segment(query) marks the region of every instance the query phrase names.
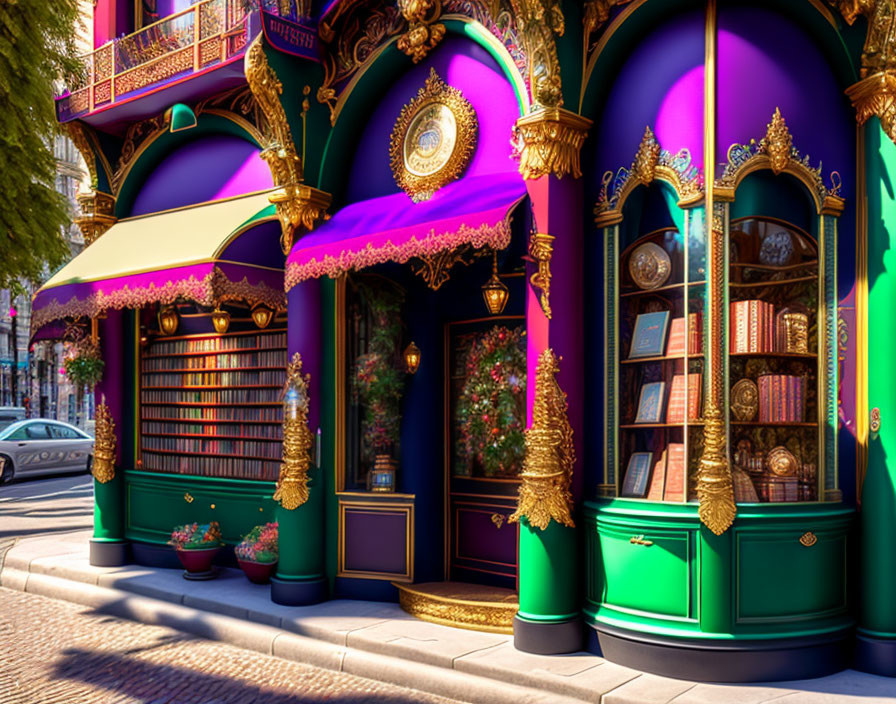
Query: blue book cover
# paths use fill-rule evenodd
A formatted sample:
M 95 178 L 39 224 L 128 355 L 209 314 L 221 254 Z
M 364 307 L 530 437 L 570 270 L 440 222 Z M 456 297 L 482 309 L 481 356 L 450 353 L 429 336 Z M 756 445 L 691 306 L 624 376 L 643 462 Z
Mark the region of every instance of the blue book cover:
M 637 414 L 634 423 L 662 423 L 665 408 L 664 399 L 666 382 L 659 382 L 653 382 L 644 384 L 641 389 Z
M 665 348 L 665 341 L 670 315 L 668 311 L 648 313 L 637 315 L 629 358 L 633 358 L 657 356 L 662 356 Z
M 627 468 L 621 494 L 624 497 L 644 497 L 647 487 L 651 466 L 652 452 L 636 452 L 631 455 Z

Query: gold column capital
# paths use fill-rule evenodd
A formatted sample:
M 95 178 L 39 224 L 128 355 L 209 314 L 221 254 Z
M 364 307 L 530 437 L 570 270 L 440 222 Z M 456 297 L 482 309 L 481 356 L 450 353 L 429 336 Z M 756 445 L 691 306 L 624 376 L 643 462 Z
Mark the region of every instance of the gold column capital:
M 332 200 L 331 194 L 301 183 L 292 183 L 280 187 L 269 196 L 269 201 L 275 205 L 282 230 L 280 243 L 284 254 L 288 254 L 296 240 L 295 235 L 301 227 L 308 231 L 312 230 L 321 222 L 330 217 L 325 213 Z
M 896 71 L 882 71 L 866 77 L 848 88 L 846 92 L 856 110 L 856 120 L 859 125 L 863 125 L 870 117 L 877 116 L 890 139 L 896 142 Z
M 552 173 L 559 178 L 569 174 L 576 178 L 581 178 L 580 151 L 593 121 L 573 112 L 559 107 L 540 109 L 518 119 L 513 128 L 515 155 L 520 161 L 520 172 L 524 179 L 536 179 Z
M 85 193 L 80 193 L 77 197 L 81 210 L 81 215 L 75 218 L 75 222 L 79 227 L 84 237 L 87 247 L 95 241 L 117 222 L 114 212 L 116 199 L 112 195 L 99 191 L 92 191 Z

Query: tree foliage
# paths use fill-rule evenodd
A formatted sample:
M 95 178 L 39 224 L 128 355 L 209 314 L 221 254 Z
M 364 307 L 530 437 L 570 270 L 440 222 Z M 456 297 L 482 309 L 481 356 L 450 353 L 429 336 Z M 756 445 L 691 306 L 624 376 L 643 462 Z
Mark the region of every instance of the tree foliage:
M 67 198 L 55 190 L 56 163 L 53 151 L 54 136 L 58 131 L 53 101 L 54 87 L 60 80 L 70 85 L 82 72 L 75 45 L 79 16 L 77 0 L 0 0 L 0 161 L 0 288 L 20 289 L 19 281 L 40 281 L 47 268 L 54 270 L 71 254 L 61 232 L 72 220 Z

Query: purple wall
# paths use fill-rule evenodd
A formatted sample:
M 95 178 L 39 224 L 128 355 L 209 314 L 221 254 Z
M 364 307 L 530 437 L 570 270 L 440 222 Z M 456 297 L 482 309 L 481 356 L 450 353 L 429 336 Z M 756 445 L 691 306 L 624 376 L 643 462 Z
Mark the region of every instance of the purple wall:
M 415 97 L 433 67 L 445 82 L 460 90 L 476 111 L 479 127 L 479 134 L 476 151 L 465 174 L 476 175 L 517 170 L 517 165 L 510 157 L 511 128 L 519 115 L 515 94 L 499 66 L 485 50 L 471 41 L 456 37 L 449 37 L 423 62 L 410 70 L 390 87 L 372 115 L 360 138 L 351 170 L 347 192 L 347 203 L 399 192 L 390 169 L 389 149 L 391 132 L 402 107 Z
M 595 131 L 596 157 L 591 158 L 597 187 L 601 173 L 630 165 L 648 125 L 653 129 L 661 146 L 673 153 L 682 148 L 690 149 L 693 163 L 701 169 L 703 161 L 703 114 L 704 14 L 701 10 L 683 14 L 665 23 L 642 38 L 623 63 L 614 81 L 602 114 L 597 117 Z
M 139 215 L 214 200 L 257 191 L 272 187 L 273 183 L 267 164 L 261 160 L 258 148 L 251 143 L 233 136 L 217 135 L 200 138 L 172 152 L 159 163 L 143 184 L 130 214 Z

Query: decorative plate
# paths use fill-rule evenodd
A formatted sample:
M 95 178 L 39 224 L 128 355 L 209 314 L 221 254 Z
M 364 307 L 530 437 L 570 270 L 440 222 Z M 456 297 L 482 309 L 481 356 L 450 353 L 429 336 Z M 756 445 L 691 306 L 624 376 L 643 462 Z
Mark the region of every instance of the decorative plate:
M 782 230 L 768 235 L 763 240 L 760 248 L 759 257 L 760 263 L 769 266 L 785 266 L 792 260 L 794 253 L 794 245 L 792 237 L 790 233 Z
M 792 453 L 783 446 L 778 446 L 770 450 L 766 458 L 766 462 L 772 473 L 778 476 L 796 476 L 798 469 L 798 462 Z
M 478 125 L 474 109 L 458 90 L 448 85 L 431 69 L 430 75 L 416 97 L 402 109 L 391 134 L 390 151 L 391 168 L 396 182 L 415 202 L 427 200 L 440 188 L 459 177 L 467 167 L 477 142 Z
M 755 417 L 758 411 L 758 389 L 756 383 L 749 379 L 745 378 L 735 383 L 731 392 L 731 410 L 736 420 L 741 421 L 752 421 Z
M 657 244 L 649 242 L 637 247 L 631 254 L 629 261 L 629 272 L 636 285 L 640 288 L 650 290 L 662 286 L 668 279 L 671 273 L 671 261 L 667 252 Z

